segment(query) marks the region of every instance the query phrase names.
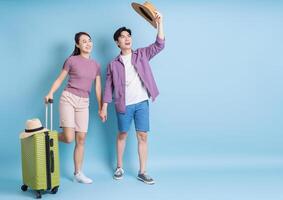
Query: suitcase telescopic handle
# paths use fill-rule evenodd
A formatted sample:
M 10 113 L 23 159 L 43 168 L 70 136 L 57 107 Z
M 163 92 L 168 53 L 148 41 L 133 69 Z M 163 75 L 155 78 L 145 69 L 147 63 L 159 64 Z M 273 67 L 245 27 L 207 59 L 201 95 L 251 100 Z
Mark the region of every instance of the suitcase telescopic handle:
M 45 127 L 48 128 L 48 104 L 50 104 L 50 130 L 53 130 L 53 101 L 54 103 L 53 99 L 48 99 L 48 103 L 45 104 Z

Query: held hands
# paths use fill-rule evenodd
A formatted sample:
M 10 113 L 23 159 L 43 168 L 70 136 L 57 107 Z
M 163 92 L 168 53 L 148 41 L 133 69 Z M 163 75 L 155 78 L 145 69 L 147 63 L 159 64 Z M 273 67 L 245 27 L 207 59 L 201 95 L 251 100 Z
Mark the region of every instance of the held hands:
M 99 112 L 99 116 L 102 122 L 104 123 L 107 119 L 107 109 L 104 105 L 101 110 Z

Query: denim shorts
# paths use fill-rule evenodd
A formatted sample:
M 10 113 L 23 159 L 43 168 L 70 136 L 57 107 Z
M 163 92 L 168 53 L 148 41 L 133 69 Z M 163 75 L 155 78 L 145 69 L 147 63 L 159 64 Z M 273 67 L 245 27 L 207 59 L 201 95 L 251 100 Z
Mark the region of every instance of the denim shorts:
M 147 100 L 134 104 L 126 106 L 126 110 L 125 113 L 122 113 L 116 112 L 117 114 L 118 128 L 120 132 L 128 132 L 131 125 L 132 120 L 134 119 L 134 122 L 136 131 L 147 132 L 149 131 L 149 104 L 148 100 Z

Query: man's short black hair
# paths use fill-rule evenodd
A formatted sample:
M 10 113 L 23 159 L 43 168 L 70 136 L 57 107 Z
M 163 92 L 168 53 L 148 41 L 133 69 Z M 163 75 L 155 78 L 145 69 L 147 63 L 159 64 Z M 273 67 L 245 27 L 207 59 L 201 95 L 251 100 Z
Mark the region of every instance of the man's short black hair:
M 121 33 L 124 31 L 128 32 L 131 36 L 131 30 L 125 27 L 120 27 L 122 28 L 117 29 L 114 34 L 113 37 L 114 41 L 118 41 L 118 37 L 119 38 Z

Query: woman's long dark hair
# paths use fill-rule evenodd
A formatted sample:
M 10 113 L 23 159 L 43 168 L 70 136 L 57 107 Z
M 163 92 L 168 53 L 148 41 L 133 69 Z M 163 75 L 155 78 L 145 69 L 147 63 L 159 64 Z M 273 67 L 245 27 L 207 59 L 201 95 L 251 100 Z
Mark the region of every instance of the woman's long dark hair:
M 84 32 L 78 32 L 77 34 L 76 32 L 74 39 L 76 44 L 79 44 L 79 40 L 82 35 L 86 35 L 87 36 L 91 39 L 90 35 L 88 33 Z M 75 45 L 75 47 L 71 55 L 72 56 L 80 55 L 80 53 L 81 53 L 79 48 Z

